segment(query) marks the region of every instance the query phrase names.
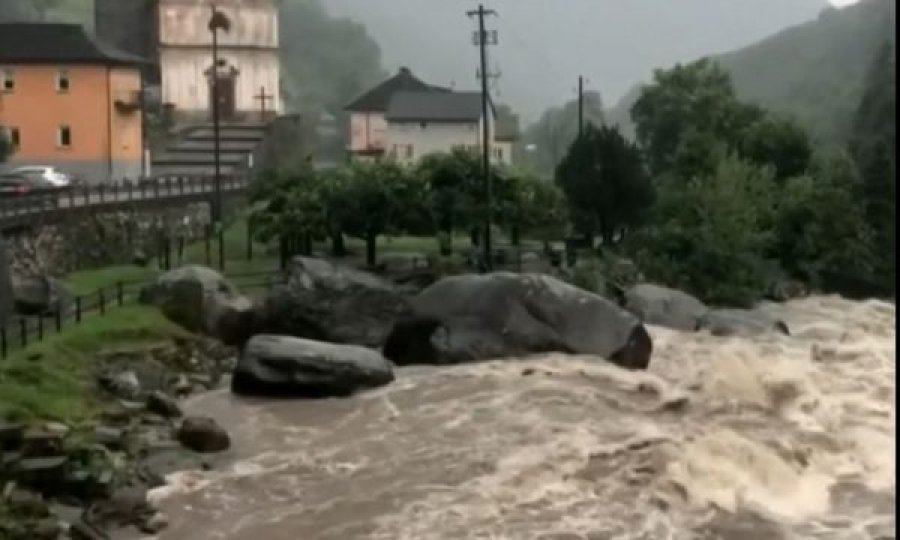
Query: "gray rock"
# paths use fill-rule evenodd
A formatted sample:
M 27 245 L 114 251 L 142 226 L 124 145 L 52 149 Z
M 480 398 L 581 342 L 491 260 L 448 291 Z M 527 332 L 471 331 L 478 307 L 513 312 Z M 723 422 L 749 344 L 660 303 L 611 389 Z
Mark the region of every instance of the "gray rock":
M 224 451 L 230 448 L 230 438 L 227 432 L 212 419 L 205 417 L 187 417 L 182 423 L 177 432 L 178 441 L 185 447 L 195 452 L 202 453 L 215 453 Z
M 166 317 L 192 332 L 202 333 L 219 339 L 228 344 L 242 344 L 248 337 L 254 326 L 253 319 L 255 313 L 253 303 L 247 298 L 241 295 L 236 288 L 217 272 L 206 267 L 195 265 L 189 265 L 172 270 L 159 277 L 155 283 L 142 289 L 139 298 L 141 303 L 158 306 Z
M 23 315 L 52 315 L 58 312 L 65 313 L 71 303 L 71 295 L 63 283 L 57 279 L 46 276 L 28 276 L 13 280 L 13 298 L 15 311 Z
M 14 304 L 13 288 L 10 270 L 10 257 L 7 251 L 7 246 L 1 235 L 0 237 L 0 324 L 4 327 L 8 322 L 13 310 Z
M 138 527 L 140 531 L 146 534 L 154 535 L 160 532 L 168 526 L 168 521 L 164 514 L 157 512 L 142 522 Z
M 99 444 L 113 450 L 117 450 L 121 449 L 124 441 L 124 429 L 101 425 L 95 427 L 94 436 L 94 441 Z
M 172 397 L 165 393 L 157 390 L 148 396 L 147 403 L 147 410 L 151 412 L 159 415 L 165 418 L 177 418 L 182 416 L 182 412 L 176 400 Z
M 17 449 L 21 446 L 25 432 L 25 425 L 18 423 L 11 423 L 9 424 L 0 424 L 0 452 L 9 451 Z
M 768 332 L 773 332 L 790 335 L 789 329 L 786 323 L 757 310 L 731 309 L 714 309 L 705 314 L 699 321 L 697 329 L 707 331 L 716 336 L 739 336 L 748 337 Z
M 645 369 L 649 364 L 652 344 L 646 331 L 635 317 L 608 300 L 549 276 L 500 272 L 486 275 L 466 275 L 444 278 L 415 297 L 412 302 L 413 316 L 396 324 L 384 347 L 385 356 L 397 364 L 449 364 L 556 351 L 568 353 L 598 355 L 629 369 Z
M 639 284 L 625 291 L 624 297 L 625 301 L 624 307 L 636 316 L 645 324 L 661 326 L 681 331 L 692 332 L 696 330 L 700 318 L 710 310 L 704 303 L 692 296 L 681 291 L 652 284 Z
M 100 386 L 118 398 L 128 400 L 133 400 L 140 396 L 142 389 L 138 376 L 133 370 L 127 370 L 112 374 L 106 373 L 100 376 L 99 380 Z
M 240 357 L 232 378 L 232 390 L 239 394 L 262 395 L 288 395 L 303 397 L 347 396 L 361 389 L 383 386 L 394 380 L 393 370 L 389 362 L 377 350 L 351 345 L 340 345 L 297 338 L 262 334 L 255 336 L 247 343 Z

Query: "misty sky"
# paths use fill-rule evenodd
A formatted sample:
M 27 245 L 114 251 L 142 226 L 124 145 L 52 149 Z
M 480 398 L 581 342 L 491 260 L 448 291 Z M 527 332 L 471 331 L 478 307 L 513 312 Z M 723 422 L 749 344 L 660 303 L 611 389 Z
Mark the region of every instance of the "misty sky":
M 607 106 L 611 106 L 636 83 L 648 79 L 653 69 L 745 46 L 789 26 L 816 18 L 829 0 L 485 0 L 485 6 L 496 9 L 501 16 L 490 19 L 490 27 L 499 30 L 500 45 L 491 51 L 491 65 L 503 74 L 495 84 L 500 100 L 508 102 L 529 121 L 549 106 L 557 105 L 575 96 L 578 74 L 588 77 L 588 89 L 600 91 Z M 327 0 L 326 5 L 333 14 L 348 16 L 365 24 L 382 49 L 385 67 L 393 71 L 403 64 L 433 84 L 452 85 L 459 89 L 476 89 L 477 49 L 471 44 L 475 21 L 466 17 L 465 11 L 476 6 L 476 0 Z

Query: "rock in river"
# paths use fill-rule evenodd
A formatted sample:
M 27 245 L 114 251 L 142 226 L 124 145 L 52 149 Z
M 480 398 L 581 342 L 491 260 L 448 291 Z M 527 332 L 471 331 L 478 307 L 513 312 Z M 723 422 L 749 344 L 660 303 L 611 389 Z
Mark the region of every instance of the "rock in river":
M 180 443 L 187 448 L 199 453 L 213 453 L 225 451 L 230 447 L 230 438 L 227 432 L 216 423 L 213 419 L 205 417 L 188 417 L 182 423 L 178 430 L 177 437 Z
M 413 316 L 396 324 L 384 347 L 385 356 L 397 364 L 450 364 L 552 351 L 601 356 L 628 369 L 645 369 L 649 365 L 652 348 L 650 337 L 637 318 L 610 301 L 546 275 L 501 273 L 446 277 L 425 290 L 412 300 Z
M 694 332 L 697 328 L 700 319 L 709 311 L 708 307 L 695 297 L 681 291 L 653 284 L 643 283 L 630 288 L 624 294 L 624 307 L 646 324 L 661 326 L 681 331 Z
M 698 330 L 707 330 L 715 336 L 738 336 L 749 337 L 767 332 L 775 332 L 790 336 L 789 328 L 783 321 L 777 320 L 758 310 L 730 309 L 714 309 L 703 316 L 699 321 Z
M 236 394 L 255 395 L 275 395 L 305 397 L 347 396 L 361 389 L 381 386 L 392 382 L 394 377 L 391 365 L 378 351 L 354 345 L 340 345 L 297 338 L 264 334 L 255 336 L 247 343 L 240 357 L 232 379 L 232 389 Z
M 394 284 L 375 275 L 312 258 L 296 257 L 291 264 L 286 283 L 273 288 L 266 300 L 263 311 L 260 333 L 287 335 L 310 339 L 374 347 L 382 346 L 395 318 L 408 314 L 408 300 Z
M 170 271 L 159 277 L 155 283 L 144 288 L 140 294 L 140 302 L 158 306 L 166 317 L 192 332 L 201 332 L 219 339 L 228 345 L 239 345 L 246 341 L 254 330 L 254 306 L 249 299 L 239 294 L 238 290 L 216 271 L 206 267 L 195 265 L 188 265 Z

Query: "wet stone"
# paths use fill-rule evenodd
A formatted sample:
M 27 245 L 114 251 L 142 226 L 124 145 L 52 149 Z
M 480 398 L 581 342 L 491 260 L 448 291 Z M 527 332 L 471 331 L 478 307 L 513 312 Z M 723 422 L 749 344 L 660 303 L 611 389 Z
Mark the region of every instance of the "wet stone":
M 163 392 L 157 391 L 149 395 L 146 404 L 147 410 L 151 412 L 159 415 L 165 418 L 177 418 L 182 416 L 182 412 L 176 400 Z
M 63 436 L 40 429 L 30 429 L 25 432 L 22 444 L 22 452 L 25 457 L 40 457 L 57 456 L 63 452 Z
M 56 540 L 61 534 L 60 526 L 58 520 L 54 518 L 46 518 L 37 522 L 31 532 L 34 540 Z
M 124 441 L 124 432 L 122 429 L 101 425 L 95 428 L 94 440 L 99 444 L 113 450 L 121 449 Z
M 70 526 L 69 533 L 71 540 L 109 540 L 109 536 L 91 525 L 86 523 L 82 520 L 80 520 Z
M 24 489 L 16 488 L 12 490 L 7 498 L 6 503 L 15 515 L 42 517 L 48 515 L 49 510 L 47 505 L 40 494 Z
M 20 424 L 0 424 L 0 451 L 8 451 L 18 449 L 21 445 L 24 437 L 25 429 L 24 425 Z

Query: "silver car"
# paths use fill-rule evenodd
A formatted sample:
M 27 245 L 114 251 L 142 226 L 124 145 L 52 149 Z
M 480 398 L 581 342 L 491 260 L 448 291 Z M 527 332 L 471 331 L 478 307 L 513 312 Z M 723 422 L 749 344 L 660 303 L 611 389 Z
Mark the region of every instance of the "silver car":
M 61 188 L 68 187 L 72 182 L 71 176 L 51 166 L 22 166 L 9 171 L 10 174 L 22 176 L 33 179 L 41 179 L 55 187 Z

